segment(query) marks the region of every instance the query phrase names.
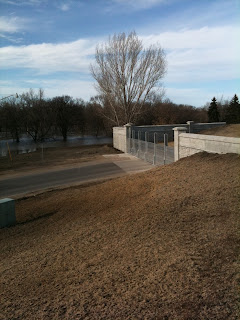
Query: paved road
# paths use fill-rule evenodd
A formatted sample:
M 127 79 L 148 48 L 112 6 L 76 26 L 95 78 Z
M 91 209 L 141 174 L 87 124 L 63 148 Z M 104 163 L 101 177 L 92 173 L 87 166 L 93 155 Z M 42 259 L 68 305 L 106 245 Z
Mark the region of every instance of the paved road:
M 94 180 L 103 179 L 126 174 L 135 171 L 140 171 L 148 169 L 152 167 L 133 157 L 119 157 L 115 156 L 112 158 L 107 156 L 105 162 L 84 164 L 81 164 L 77 167 L 52 171 L 28 174 L 14 177 L 9 177 L 5 179 L 3 176 L 0 180 L 0 198 L 16 196 L 17 195 L 23 195 L 28 193 L 50 188 L 58 187 L 63 185 L 80 184 L 84 182 L 89 182 Z

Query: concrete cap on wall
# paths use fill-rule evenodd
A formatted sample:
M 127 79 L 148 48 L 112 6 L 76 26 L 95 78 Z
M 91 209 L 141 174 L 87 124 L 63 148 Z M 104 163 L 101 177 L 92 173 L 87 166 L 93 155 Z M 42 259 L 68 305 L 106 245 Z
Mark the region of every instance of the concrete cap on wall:
M 178 131 L 187 131 L 187 128 L 185 127 L 176 127 L 171 130 Z
M 126 127 L 133 126 L 133 123 L 128 123 L 124 125 Z

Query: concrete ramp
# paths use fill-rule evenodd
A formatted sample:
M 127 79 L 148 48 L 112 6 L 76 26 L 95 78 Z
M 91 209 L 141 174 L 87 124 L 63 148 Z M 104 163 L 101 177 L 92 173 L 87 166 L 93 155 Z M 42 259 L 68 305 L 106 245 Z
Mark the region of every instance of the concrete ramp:
M 104 155 L 103 157 L 107 159 L 115 164 L 127 173 L 133 173 L 140 172 L 152 169 L 154 166 L 148 163 L 147 163 L 140 159 L 132 155 L 128 154 L 115 154 L 113 155 Z

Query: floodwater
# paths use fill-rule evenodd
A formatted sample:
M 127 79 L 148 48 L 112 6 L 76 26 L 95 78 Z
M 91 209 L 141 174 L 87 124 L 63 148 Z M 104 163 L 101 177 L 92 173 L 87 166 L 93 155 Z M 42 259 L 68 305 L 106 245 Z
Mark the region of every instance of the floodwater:
M 8 152 L 8 146 L 11 151 L 17 151 L 18 154 L 34 152 L 39 148 L 43 148 L 62 147 L 69 147 L 89 145 L 93 145 L 108 144 L 112 143 L 113 139 L 111 137 L 99 136 L 100 137 L 92 136 L 69 136 L 66 142 L 62 141 L 62 137 L 56 137 L 53 139 L 47 139 L 43 142 L 39 142 L 35 143 L 32 138 L 26 137 L 21 138 L 19 143 L 17 143 L 11 139 L 7 140 L 0 140 L 0 157 L 7 156 Z

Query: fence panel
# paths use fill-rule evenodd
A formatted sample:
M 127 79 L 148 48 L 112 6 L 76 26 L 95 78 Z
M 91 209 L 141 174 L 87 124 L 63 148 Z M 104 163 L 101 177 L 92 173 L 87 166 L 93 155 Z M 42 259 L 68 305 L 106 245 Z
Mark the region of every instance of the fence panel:
M 167 136 L 165 136 L 165 142 L 163 145 L 158 143 L 158 138 L 157 133 L 141 132 L 132 131 L 131 135 L 128 139 L 128 153 L 129 153 L 147 162 L 151 163 L 155 165 L 160 165 L 172 163 L 174 160 L 174 148 L 167 146 Z

